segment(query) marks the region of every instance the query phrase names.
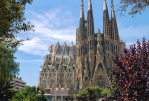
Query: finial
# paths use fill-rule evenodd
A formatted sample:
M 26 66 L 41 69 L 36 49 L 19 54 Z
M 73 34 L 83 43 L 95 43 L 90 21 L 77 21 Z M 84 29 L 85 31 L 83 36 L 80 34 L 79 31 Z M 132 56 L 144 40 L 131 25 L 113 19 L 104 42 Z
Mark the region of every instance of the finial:
M 111 0 L 111 7 L 113 7 L 113 0 Z
M 49 51 L 52 55 L 52 53 L 54 50 L 54 45 L 52 43 L 49 47 Z
M 73 46 L 73 41 L 71 43 Z
M 92 10 L 92 7 L 91 0 L 89 0 L 88 5 L 88 11 Z
M 81 0 L 81 8 L 83 8 L 83 0 Z
M 106 0 L 104 0 L 104 2 L 103 11 L 109 10 L 107 8 L 107 5 Z
M 111 8 L 112 12 L 111 10 L 112 16 L 112 18 L 115 18 L 115 14 L 114 9 L 113 0 L 111 0 Z
M 66 46 L 66 40 L 64 43 L 64 46 Z
M 84 13 L 83 6 L 83 0 L 81 2 L 81 7 L 80 18 L 84 17 Z

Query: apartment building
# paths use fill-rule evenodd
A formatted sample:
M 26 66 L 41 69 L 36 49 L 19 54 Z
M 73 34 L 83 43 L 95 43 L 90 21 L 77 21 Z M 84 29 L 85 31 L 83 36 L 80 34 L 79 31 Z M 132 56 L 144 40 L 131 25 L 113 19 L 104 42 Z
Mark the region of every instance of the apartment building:
M 20 78 L 22 77 L 18 78 L 19 77 L 15 78 L 17 77 L 13 77 L 10 83 L 14 83 L 13 87 L 14 85 L 14 89 L 19 90 L 24 90 L 26 87 L 26 82 L 25 82 Z

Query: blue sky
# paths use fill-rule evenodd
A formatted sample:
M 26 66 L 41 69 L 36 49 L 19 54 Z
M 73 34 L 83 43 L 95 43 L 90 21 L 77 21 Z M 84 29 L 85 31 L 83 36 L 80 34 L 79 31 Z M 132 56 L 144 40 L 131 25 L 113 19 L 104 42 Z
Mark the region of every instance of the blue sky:
M 26 22 L 29 21 L 35 26 L 35 32 L 29 31 L 31 32 L 23 32 L 23 31 L 18 34 L 18 38 L 21 39 L 25 39 L 29 38 L 29 41 L 25 41 L 23 45 L 19 47 L 17 53 L 16 51 L 15 57 L 17 58 L 16 61 L 20 63 L 19 69 L 20 67 L 19 77 L 23 77 L 22 78 L 23 81 L 27 82 L 27 85 L 32 86 L 37 86 L 38 84 L 39 72 L 40 67 L 43 63 L 44 59 L 43 59 L 46 54 L 49 54 L 48 47 L 50 44 L 54 44 L 54 45 L 59 41 L 62 46 L 65 40 L 67 45 L 71 45 L 70 44 L 72 40 L 75 45 L 76 43 L 76 29 L 79 25 L 79 21 L 81 5 L 81 0 L 34 0 L 32 4 L 32 5 L 27 4 L 26 7 L 25 12 Z M 129 48 L 129 45 L 137 42 L 137 38 L 138 39 L 142 42 L 143 34 L 146 38 L 146 40 L 149 40 L 149 21 L 147 17 L 149 16 L 149 12 L 148 10 L 144 11 L 141 15 L 137 13 L 136 17 L 132 18 L 132 16 L 124 12 L 125 16 L 119 16 L 120 12 L 118 11 L 117 10 L 120 4 L 119 3 L 120 0 L 114 0 L 114 7 L 117 20 L 118 27 L 120 39 L 126 42 L 126 48 Z M 93 13 L 94 19 L 95 28 L 95 32 L 97 32 L 99 28 L 103 34 L 103 1 L 105 0 L 92 0 Z M 85 19 L 87 18 L 88 0 L 84 0 L 84 9 Z M 107 0 L 109 15 L 111 18 L 111 0 Z M 127 11 L 129 10 L 128 8 Z

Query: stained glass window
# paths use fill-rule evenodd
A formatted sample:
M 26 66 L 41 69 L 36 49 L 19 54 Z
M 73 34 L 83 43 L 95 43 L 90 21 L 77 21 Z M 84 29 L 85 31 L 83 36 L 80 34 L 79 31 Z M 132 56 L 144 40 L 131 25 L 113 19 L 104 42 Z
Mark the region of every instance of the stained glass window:
M 55 80 L 51 80 L 51 84 L 54 84 L 55 82 Z
M 43 79 L 42 84 L 46 84 L 46 80 L 44 80 Z
M 69 84 L 73 83 L 72 82 L 70 79 L 66 82 Z

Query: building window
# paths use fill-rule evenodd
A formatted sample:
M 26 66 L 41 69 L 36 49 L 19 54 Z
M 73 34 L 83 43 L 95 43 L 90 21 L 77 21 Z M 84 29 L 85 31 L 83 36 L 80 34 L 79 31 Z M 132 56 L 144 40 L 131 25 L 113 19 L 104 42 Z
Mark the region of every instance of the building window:
M 51 71 L 54 72 L 54 69 Z
M 59 66 L 59 64 L 57 64 L 57 69 Z
M 49 57 L 49 60 L 51 60 L 51 57 Z
M 46 72 L 46 69 L 44 69 L 44 72 Z
M 55 82 L 55 80 L 51 80 L 51 84 L 54 84 Z
M 69 69 L 69 72 L 71 72 L 71 69 Z
M 42 84 L 46 84 L 46 80 L 44 80 L 43 79 Z
M 66 82 L 69 84 L 73 83 L 72 82 L 70 79 Z
M 69 73 L 67 73 L 67 76 L 69 76 Z

